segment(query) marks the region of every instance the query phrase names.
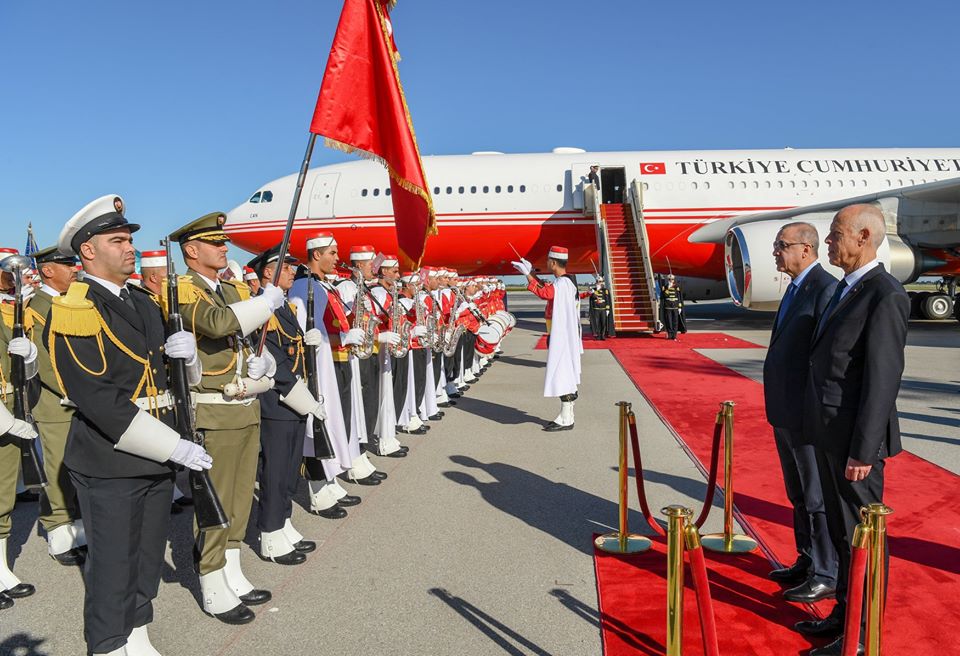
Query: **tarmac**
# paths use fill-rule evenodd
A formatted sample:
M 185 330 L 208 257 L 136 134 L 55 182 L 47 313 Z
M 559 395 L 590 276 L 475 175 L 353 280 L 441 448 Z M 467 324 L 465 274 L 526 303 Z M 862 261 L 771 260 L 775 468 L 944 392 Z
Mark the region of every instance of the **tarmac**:
M 543 433 L 540 426 L 557 415 L 558 402 L 541 397 L 546 351 L 532 349 L 544 328 L 538 301 L 527 295 L 510 294 L 511 308 L 521 320 L 503 344 L 504 354 L 426 436 L 404 436 L 411 449 L 407 459 L 375 459 L 390 478 L 377 488 L 344 485 L 364 500 L 341 521 L 310 516 L 304 485 L 294 507 L 294 525 L 319 547 L 302 566 L 287 567 L 261 561 L 251 547 L 243 550 L 242 561 L 248 579 L 274 593 L 271 603 L 256 607 L 257 619 L 247 626 L 229 627 L 203 614 L 198 605 L 197 577 L 192 570 L 191 512 L 173 516 L 171 537 L 150 635 L 162 655 L 209 656 L 310 653 L 486 656 L 491 654 L 579 656 L 601 653 L 591 539 L 593 534 L 614 530 L 617 520 L 617 400 L 632 402 L 643 437 L 648 498 L 653 509 L 677 502 L 698 509 L 706 490 L 703 477 L 606 349 L 583 352 L 583 379 L 573 432 Z M 36 524 L 36 504 L 19 504 L 15 512 L 10 554 L 20 578 L 37 586 L 37 594 L 0 613 L 0 656 L 82 655 L 82 581 L 79 569 L 62 567 L 49 558 Z M 900 408 L 907 449 L 957 474 L 960 465 L 960 375 L 956 374 L 960 327 L 954 322 L 912 322 Z M 751 313 L 717 302 L 688 306 L 689 329 L 726 332 L 763 346 L 773 315 Z M 760 377 L 764 348 L 703 352 L 752 378 Z M 704 531 L 720 531 L 721 512 L 712 512 Z M 646 532 L 639 512 L 630 512 L 631 530 Z M 257 544 L 252 529 L 246 542 Z

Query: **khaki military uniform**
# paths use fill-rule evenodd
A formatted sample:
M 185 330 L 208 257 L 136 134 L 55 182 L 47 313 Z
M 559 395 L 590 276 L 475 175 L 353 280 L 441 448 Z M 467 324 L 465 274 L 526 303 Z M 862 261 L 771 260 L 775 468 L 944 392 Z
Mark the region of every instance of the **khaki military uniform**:
M 180 298 L 184 328 L 195 335 L 203 373 L 200 384 L 193 389 L 197 397 L 196 426 L 205 433 L 205 448 L 214 460 L 209 475 L 231 524 L 228 528 L 206 531 L 202 536 L 196 531 L 200 555 L 200 575 L 217 571 L 226 565 L 225 550 L 240 548 L 246 532 L 253 498 L 260 439 L 260 404 L 256 398 L 239 401 L 226 401 L 223 396 L 224 387 L 237 377 L 246 375 L 246 359 L 254 353 L 241 337 L 240 323 L 228 305 L 250 299 L 249 289 L 244 282 L 220 281 L 221 298 L 198 273 L 189 270 L 186 277 L 190 280 L 187 293 Z
M 43 339 L 43 332 L 52 304 L 52 296 L 41 288 L 31 300 L 26 311 L 27 323 L 33 323 L 28 335 L 38 349 L 38 375 L 40 379 L 40 389 L 39 400 L 33 408 L 33 415 L 38 425 L 43 454 L 44 468 L 49 484 L 44 490 L 49 504 L 48 512 L 40 515 L 39 522 L 48 533 L 59 526 L 71 523 L 79 514 L 76 499 L 76 492 L 63 461 L 70 424 L 74 414 L 73 408 L 61 404 L 62 398 L 54 373 L 47 345 Z
M 20 469 L 20 452 L 19 439 L 11 434 L 0 435 L 0 539 L 8 538 L 11 530 L 11 516 L 15 503 L 17 481 Z M 2 325 L 0 325 L 0 373 L 0 398 L 9 411 L 13 412 L 13 389 L 11 381 L 11 362 L 6 348 L 12 338 L 13 314 L 13 306 L 6 302 L 0 308 L 2 312 Z

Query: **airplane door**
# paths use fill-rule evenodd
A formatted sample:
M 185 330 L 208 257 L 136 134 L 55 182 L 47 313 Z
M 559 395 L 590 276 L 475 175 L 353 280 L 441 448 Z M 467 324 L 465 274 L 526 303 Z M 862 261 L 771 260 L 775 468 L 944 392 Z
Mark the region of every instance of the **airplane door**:
M 573 194 L 573 209 L 584 210 L 584 185 L 589 184 L 587 176 L 591 166 L 597 164 L 597 162 L 589 162 L 585 163 L 576 163 L 571 165 L 571 178 Z
M 334 217 L 334 201 L 336 188 L 340 174 L 338 173 L 320 173 L 315 176 L 309 200 L 308 216 L 311 218 L 330 218 Z

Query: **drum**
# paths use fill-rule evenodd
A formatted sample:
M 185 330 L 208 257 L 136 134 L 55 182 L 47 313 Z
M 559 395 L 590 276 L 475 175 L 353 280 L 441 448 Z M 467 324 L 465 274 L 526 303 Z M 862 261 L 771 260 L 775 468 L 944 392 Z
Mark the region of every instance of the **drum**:
M 476 352 L 481 355 L 489 355 L 493 353 L 505 333 L 503 329 L 498 323 L 490 323 L 481 326 L 477 334 L 475 348 Z

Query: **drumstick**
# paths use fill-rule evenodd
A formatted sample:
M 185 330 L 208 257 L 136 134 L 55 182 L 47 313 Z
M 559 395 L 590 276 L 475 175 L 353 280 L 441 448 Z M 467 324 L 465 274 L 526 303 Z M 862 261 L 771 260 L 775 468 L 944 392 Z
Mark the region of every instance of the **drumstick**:
M 513 243 L 507 242 L 510 247 L 514 252 L 518 258 L 522 260 L 523 258 L 517 250 L 512 244 Z

